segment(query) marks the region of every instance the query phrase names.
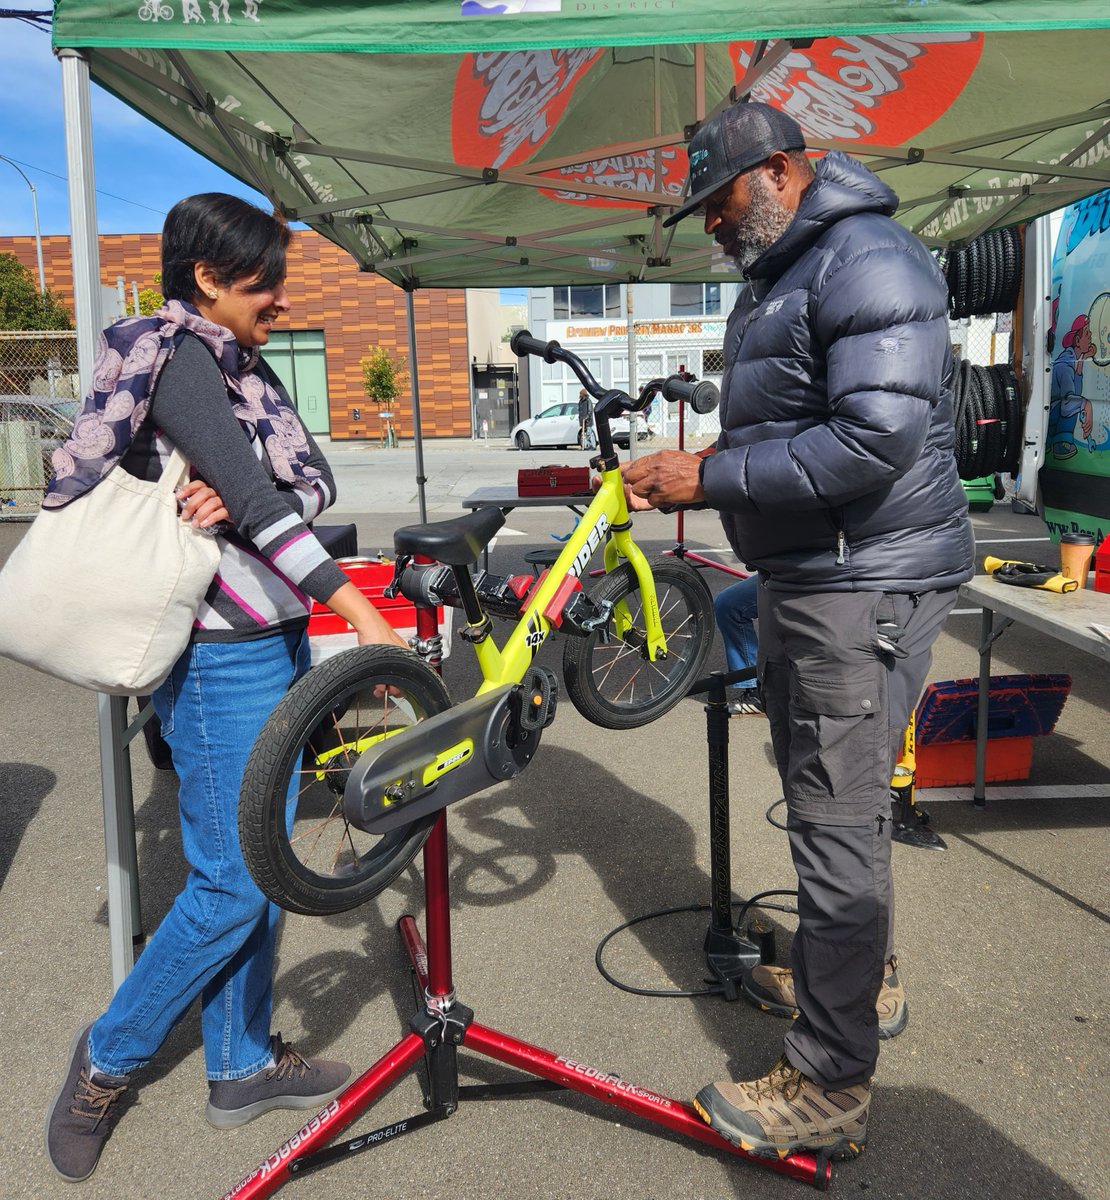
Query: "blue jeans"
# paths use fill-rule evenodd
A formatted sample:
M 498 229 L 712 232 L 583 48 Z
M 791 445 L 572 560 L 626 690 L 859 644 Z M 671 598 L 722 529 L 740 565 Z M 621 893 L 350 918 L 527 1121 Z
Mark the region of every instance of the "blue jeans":
M 715 619 L 724 641 L 727 669 L 733 671 L 755 666 L 757 661 L 757 638 L 754 623 L 757 614 L 758 576 L 753 574 L 721 590 L 714 599 Z M 755 687 L 755 679 L 737 686 Z
M 149 1061 L 198 994 L 201 998 L 201 1017 L 208 1078 L 235 1081 L 263 1068 L 271 1061 L 272 970 L 279 909 L 265 898 L 251 878 L 241 855 L 238 834 L 238 795 L 248 756 L 263 724 L 292 684 L 309 668 L 309 644 L 301 630 L 244 642 L 191 644 L 152 699 L 179 778 L 179 805 L 184 854 L 191 867 L 183 889 L 89 1035 L 89 1057 L 95 1069 L 109 1075 L 126 1075 Z

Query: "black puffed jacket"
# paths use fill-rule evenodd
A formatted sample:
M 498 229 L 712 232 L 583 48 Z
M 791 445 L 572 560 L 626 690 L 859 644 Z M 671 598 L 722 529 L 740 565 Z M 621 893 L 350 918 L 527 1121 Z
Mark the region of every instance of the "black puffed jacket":
M 876 590 L 909 593 L 954 587 L 973 575 L 973 534 L 953 452 L 952 365 L 945 280 L 930 254 L 914 236 L 891 219 L 898 198 L 872 172 L 835 151 L 823 157 L 788 230 L 752 267 L 726 327 L 718 452 L 702 461 L 702 481 L 709 506 L 718 509 L 733 549 L 743 562 L 768 574 L 771 588 L 794 591 Z

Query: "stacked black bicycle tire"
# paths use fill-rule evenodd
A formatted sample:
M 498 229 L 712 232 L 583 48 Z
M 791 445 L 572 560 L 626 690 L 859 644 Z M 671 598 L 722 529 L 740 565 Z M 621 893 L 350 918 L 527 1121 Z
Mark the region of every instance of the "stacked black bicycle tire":
M 955 319 L 1004 312 L 1012 312 L 1017 305 L 1022 277 L 1022 245 L 1019 231 L 1014 227 L 987 232 L 971 241 L 967 246 L 948 252 L 944 269 L 950 297 L 949 306 L 950 316 Z
M 1009 363 L 987 367 L 977 366 L 964 360 L 959 363 L 954 382 L 955 455 L 960 479 L 969 480 L 997 473 L 1015 474 L 1019 465 L 1023 431 L 1023 414 L 1016 376 Z
M 1001 473 L 1014 474 L 1019 467 L 1024 417 L 1015 373 L 1009 362 L 988 367 L 975 365 L 964 359 L 958 363 L 953 385 L 955 449 L 959 477 L 967 481 Z M 1022 278 L 1022 239 L 1017 227 L 989 231 L 959 249 L 944 252 L 939 259 L 949 290 L 949 313 L 953 320 L 1015 311 L 1019 301 Z

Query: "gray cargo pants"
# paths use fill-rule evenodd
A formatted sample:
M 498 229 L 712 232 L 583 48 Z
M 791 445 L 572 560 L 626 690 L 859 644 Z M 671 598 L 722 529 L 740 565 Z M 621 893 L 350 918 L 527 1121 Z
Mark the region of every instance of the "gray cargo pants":
M 759 670 L 775 756 L 787 800 L 789 842 L 798 880 L 799 924 L 790 955 L 799 1015 L 784 1040 L 788 1061 L 824 1087 L 847 1086 L 870 1079 L 879 1055 L 876 1003 L 885 961 L 893 950 L 890 781 L 901 738 L 928 673 L 932 645 L 956 599 L 956 589 L 913 595 L 877 592 L 788 593 L 759 586 Z M 880 644 L 881 632 L 894 640 L 892 650 Z

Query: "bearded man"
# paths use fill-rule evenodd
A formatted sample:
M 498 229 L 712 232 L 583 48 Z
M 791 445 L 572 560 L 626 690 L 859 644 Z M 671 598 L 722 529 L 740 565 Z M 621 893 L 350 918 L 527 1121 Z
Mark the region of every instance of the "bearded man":
M 737 557 L 758 572 L 759 679 L 788 808 L 788 837 L 798 880 L 798 923 L 789 968 L 756 966 L 741 980 L 743 993 L 763 1010 L 794 1017 L 780 1060 L 759 1080 L 709 1083 L 694 1102 L 708 1124 L 746 1149 L 768 1154 L 807 1150 L 835 1158 L 853 1157 L 863 1149 L 880 1038 L 900 1034 L 909 1012 L 894 960 L 889 784 L 900 740 L 929 669 L 932 644 L 972 568 L 973 535 L 953 453 L 952 366 L 944 278 L 924 245 L 891 219 L 898 197 L 872 173 L 842 153 L 829 153 L 812 166 L 799 124 L 770 105 L 743 101 L 724 110 L 696 132 L 689 145 L 689 199 L 664 225 L 695 213 L 747 280 L 726 327 L 720 439 L 707 454 L 661 451 L 625 465 L 624 480 L 634 497 L 660 509 L 702 503 L 717 510 Z

